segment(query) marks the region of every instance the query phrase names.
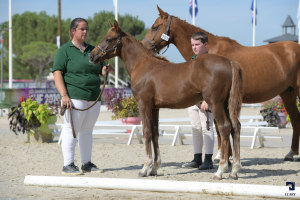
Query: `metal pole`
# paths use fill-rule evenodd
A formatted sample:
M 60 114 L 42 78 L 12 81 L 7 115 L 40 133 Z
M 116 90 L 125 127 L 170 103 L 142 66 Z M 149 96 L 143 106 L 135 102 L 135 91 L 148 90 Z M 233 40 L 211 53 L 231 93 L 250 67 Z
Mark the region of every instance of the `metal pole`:
M 298 42 L 300 45 L 300 0 L 299 0 L 298 9 L 297 17 L 298 19 Z
M 12 88 L 12 82 L 13 74 L 13 70 L 12 53 L 12 18 L 11 14 L 12 16 L 11 9 L 11 0 L 9 0 L 9 88 Z
M 119 87 L 118 83 L 119 79 L 118 75 L 119 71 L 118 61 L 118 57 L 116 55 L 115 60 L 115 88 L 118 88 Z M 113 1 L 115 8 L 115 20 L 118 21 L 118 0 L 114 0 L 114 3 Z
M 4 44 L 3 39 L 4 31 L 1 31 L 1 41 L 2 39 L 1 44 L 1 92 L 3 88 L 3 42 Z
M 192 18 L 192 22 L 194 26 L 195 24 L 195 0 L 193 0 L 192 5 L 192 16 L 193 14 Z
M 256 21 L 256 0 L 254 0 L 253 11 L 253 34 L 252 41 L 253 39 L 252 43 L 252 46 L 255 47 L 255 35 Z
M 3 39 L 3 35 L 4 31 L 1 31 L 1 97 L 0 95 L 1 100 L 0 98 L 1 104 L 1 117 L 3 117 L 2 101 L 3 99 L 2 100 L 3 90 L 3 42 L 4 44 Z
M 3 39 L 4 35 L 4 34 L 7 29 L 8 28 L 6 28 L 2 30 L 1 33 L 1 97 L 0 95 L 1 100 L 0 98 L 1 104 L 1 118 L 3 115 L 2 103 L 3 99 L 2 97 L 3 95 L 3 52 L 4 38 Z
M 60 43 L 61 29 L 61 0 L 58 0 L 58 25 L 57 40 L 57 47 L 60 48 Z

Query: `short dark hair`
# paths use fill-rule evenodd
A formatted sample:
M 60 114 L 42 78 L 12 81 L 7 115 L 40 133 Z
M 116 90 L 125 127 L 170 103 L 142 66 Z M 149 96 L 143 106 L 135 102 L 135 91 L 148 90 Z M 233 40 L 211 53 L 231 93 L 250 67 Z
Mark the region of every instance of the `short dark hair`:
M 70 25 L 69 32 L 70 39 L 73 39 L 73 36 L 72 29 L 76 29 L 78 27 L 79 23 L 83 21 L 87 23 L 88 26 L 88 23 L 86 19 L 78 17 L 78 18 L 73 19 Z
M 196 32 L 190 37 L 195 40 L 199 40 L 203 43 L 207 43 L 208 41 L 208 37 L 206 33 L 202 32 Z

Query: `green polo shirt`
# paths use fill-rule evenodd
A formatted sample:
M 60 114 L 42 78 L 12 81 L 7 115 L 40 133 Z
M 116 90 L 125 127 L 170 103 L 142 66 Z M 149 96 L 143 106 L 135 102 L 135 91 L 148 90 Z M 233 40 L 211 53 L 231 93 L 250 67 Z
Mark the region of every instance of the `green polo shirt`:
M 58 70 L 62 72 L 65 84 L 68 94 L 71 99 L 77 99 L 91 101 L 95 101 L 100 93 L 100 85 L 101 83 L 99 75 L 102 71 L 102 67 L 106 64 L 102 62 L 98 64 L 93 64 L 89 62 L 89 53 L 95 48 L 90 45 L 85 43 L 86 48 L 83 54 L 70 40 L 60 48 L 58 50 L 55 57 L 52 72 Z
M 197 56 L 197 54 L 194 54 L 191 59 L 191 61 L 195 59 Z M 202 53 L 204 54 L 208 54 L 208 52 L 204 52 L 206 53 Z
M 197 56 L 197 54 L 194 54 L 191 59 L 192 60 L 194 60 Z

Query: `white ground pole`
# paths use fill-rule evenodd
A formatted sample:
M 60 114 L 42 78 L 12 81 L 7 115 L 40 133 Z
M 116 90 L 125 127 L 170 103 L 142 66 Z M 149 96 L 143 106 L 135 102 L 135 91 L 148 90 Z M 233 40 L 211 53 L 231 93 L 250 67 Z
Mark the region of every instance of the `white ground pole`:
M 24 181 L 24 185 L 31 186 L 43 186 L 66 187 L 77 187 L 94 188 L 105 189 L 126 190 L 141 191 L 164 192 L 186 192 L 211 194 L 236 196 L 237 195 L 244 196 L 270 197 L 279 198 L 300 198 L 300 187 L 295 187 L 295 190 L 289 190 L 289 186 L 277 186 L 265 185 L 245 184 L 220 183 L 212 182 L 200 182 L 182 181 L 162 180 L 136 179 L 106 178 L 84 177 L 74 177 L 52 176 L 36 176 L 30 175 L 25 177 Z

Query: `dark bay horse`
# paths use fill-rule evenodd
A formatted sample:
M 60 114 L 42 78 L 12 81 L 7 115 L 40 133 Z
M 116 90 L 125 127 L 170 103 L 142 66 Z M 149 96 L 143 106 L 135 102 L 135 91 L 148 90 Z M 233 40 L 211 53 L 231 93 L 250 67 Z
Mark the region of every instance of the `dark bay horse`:
M 229 138 L 231 132 L 234 144 L 233 148 L 234 152 L 232 172 L 230 173 L 230 177 L 236 179 L 238 170 L 240 169 L 240 124 L 238 118 L 240 113 L 242 101 L 242 72 L 237 62 L 232 61 L 225 57 L 216 55 L 202 55 L 193 61 L 183 63 L 175 64 L 154 56 L 138 41 L 133 36 L 123 32 L 116 21 L 115 21 L 102 40 L 94 50 L 90 53 L 90 62 L 95 63 L 117 56 L 121 58 L 126 68 L 131 79 L 131 90 L 138 103 L 143 125 L 143 134 L 147 156 L 143 167 L 139 173 L 140 176 L 157 175 L 157 171 L 161 164 L 161 160 L 158 141 L 159 135 L 158 128 L 159 108 L 185 108 L 195 104 L 203 99 L 208 102 L 215 117 L 220 132 L 222 149 L 224 153 L 224 157 L 227 157 L 228 152 Z M 221 179 L 224 172 L 228 167 L 228 160 L 223 159 L 214 178 Z M 154 149 L 154 160 L 152 157 L 151 141 Z
M 216 54 L 224 56 L 238 62 L 241 66 L 243 73 L 243 103 L 259 103 L 270 99 L 279 94 L 282 98 L 287 111 L 291 119 L 291 123 L 293 128 L 293 134 L 291 148 L 290 152 L 284 158 L 285 161 L 294 161 L 293 156 L 299 154 L 300 117 L 300 114 L 296 106 L 296 101 L 297 95 L 300 99 L 300 45 L 294 42 L 287 41 L 285 42 L 279 42 L 267 45 L 255 47 L 246 47 L 229 38 L 216 36 L 198 27 L 192 25 L 163 11 L 157 6 L 159 12 L 159 16 L 154 23 L 145 36 L 142 42 L 144 46 L 156 52 L 160 50 L 171 43 L 175 45 L 183 57 L 188 61 L 193 55 L 190 38 L 192 34 L 199 31 L 204 32 L 208 35 L 208 42 L 207 49 L 209 54 Z M 162 33 L 170 36 L 168 41 L 161 39 Z M 220 146 L 220 138 L 218 138 L 218 143 Z

